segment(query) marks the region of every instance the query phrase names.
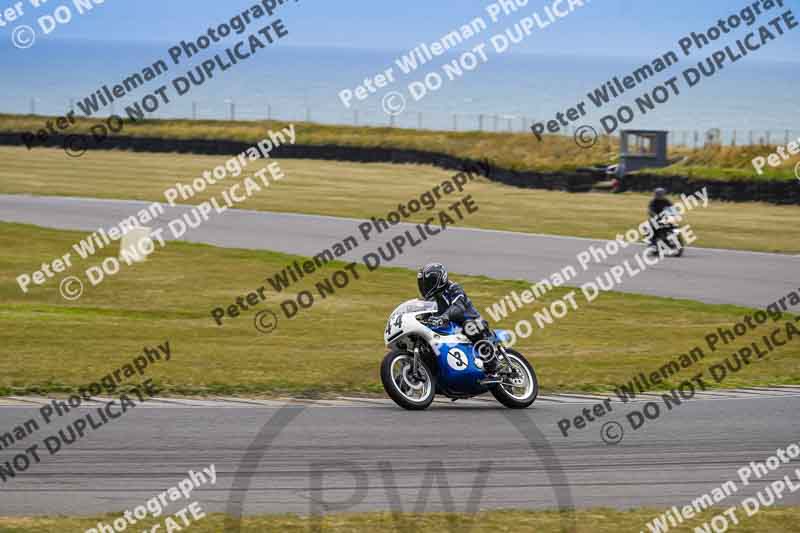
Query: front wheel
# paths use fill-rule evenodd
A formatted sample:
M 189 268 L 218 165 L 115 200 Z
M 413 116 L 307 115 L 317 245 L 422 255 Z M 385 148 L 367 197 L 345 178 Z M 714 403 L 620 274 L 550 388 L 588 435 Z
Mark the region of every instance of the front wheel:
M 524 356 L 513 350 L 506 349 L 506 356 L 510 368 L 503 374 L 503 382 L 492 387 L 491 392 L 500 403 L 509 408 L 520 409 L 527 408 L 534 402 L 538 395 L 539 388 L 537 376 L 532 366 Z
M 675 237 L 675 241 L 672 248 L 674 249 L 673 257 L 680 257 L 683 255 L 686 245 L 682 232 L 677 232 Z
M 656 243 L 661 242 L 668 251 L 669 252 L 664 254 L 664 257 L 681 257 L 685 251 L 686 243 L 682 233 L 678 231 L 666 237 L 661 236 L 655 241 Z M 657 245 L 647 243 L 647 248 L 645 253 L 650 256 L 659 255 L 660 251 Z
M 420 359 L 416 375 L 413 368 L 414 355 L 406 352 L 390 352 L 384 358 L 381 365 L 381 377 L 384 388 L 388 395 L 400 406 L 409 410 L 425 410 L 431 403 L 435 395 L 436 385 L 435 375 L 424 361 Z

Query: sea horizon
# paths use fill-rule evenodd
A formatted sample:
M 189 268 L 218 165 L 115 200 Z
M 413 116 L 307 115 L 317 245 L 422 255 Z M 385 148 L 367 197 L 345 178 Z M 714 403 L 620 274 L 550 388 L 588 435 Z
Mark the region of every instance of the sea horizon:
M 635 56 L 516 53 L 490 57 L 488 61 L 444 84 L 415 102 L 407 88 L 411 82 L 421 82 L 427 72 L 441 72 L 442 65 L 457 58 L 463 51 L 449 52 L 405 76 L 394 62 L 412 49 L 367 49 L 343 46 L 288 45 L 281 43 L 236 65 L 183 96 L 171 100 L 149 116 L 153 118 L 260 119 L 304 120 L 332 124 L 389 125 L 435 129 L 523 131 L 535 120 L 547 120 L 586 99 L 588 94 L 615 77 L 621 78 L 653 59 Z M 715 128 L 725 131 L 794 131 L 799 119 L 793 88 L 800 84 L 800 63 L 778 59 L 760 59 L 755 55 L 727 65 L 716 74 L 625 126 L 631 128 L 703 132 Z M 168 60 L 167 49 L 179 43 L 77 39 L 51 39 L 37 43 L 42 60 L 33 65 L 24 63 L 24 55 L 1 54 L 0 65 L 4 75 L 5 97 L 0 105 L 2 113 L 61 115 L 72 109 L 82 116 L 76 104 L 105 86 L 111 87 L 159 59 Z M 124 115 L 124 109 L 155 89 L 221 51 L 209 49 L 185 65 L 169 65 L 169 72 L 97 112 L 97 116 Z M 622 104 L 631 104 L 637 98 L 697 62 L 694 58 L 686 58 L 600 110 L 590 108 L 585 120 L 599 129 L 600 119 Z M 362 102 L 354 101 L 350 108 L 341 103 L 340 91 L 351 90 L 391 66 L 397 73 L 395 81 Z M 383 110 L 381 97 L 391 90 L 406 95 L 407 109 L 393 118 Z M 84 62 L 80 77 L 73 74 L 76 56 Z

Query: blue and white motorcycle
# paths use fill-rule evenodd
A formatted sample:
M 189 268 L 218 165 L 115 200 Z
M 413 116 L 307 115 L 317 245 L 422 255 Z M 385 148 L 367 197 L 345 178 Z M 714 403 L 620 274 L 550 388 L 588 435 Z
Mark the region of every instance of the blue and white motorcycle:
M 532 365 L 519 353 L 502 345 L 510 337 L 506 331 L 494 330 L 488 338 L 472 344 L 462 330 L 454 324 L 438 325 L 429 320 L 437 311 L 437 303 L 417 299 L 407 301 L 396 308 L 390 316 L 383 338 L 390 352 L 384 357 L 381 367 L 381 378 L 385 391 L 401 407 L 411 410 L 423 410 L 429 406 L 437 393 L 455 400 L 468 398 L 489 392 L 503 405 L 510 408 L 526 408 L 534 402 L 538 394 L 538 381 Z M 497 370 L 490 376 L 484 371 L 487 367 Z

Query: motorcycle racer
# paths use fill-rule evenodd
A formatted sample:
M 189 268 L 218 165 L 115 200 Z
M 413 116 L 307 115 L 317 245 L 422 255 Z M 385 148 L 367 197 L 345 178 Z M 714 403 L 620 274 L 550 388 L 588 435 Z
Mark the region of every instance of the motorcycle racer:
M 648 217 L 654 217 L 659 215 L 666 209 L 673 206 L 673 205 L 667 197 L 667 193 L 666 189 L 660 187 L 654 190 L 654 196 L 648 206 Z
M 461 286 L 453 281 L 449 280 L 446 268 L 440 263 L 430 263 L 418 270 L 417 278 L 419 291 L 422 298 L 429 301 L 436 301 L 439 314 L 429 319 L 433 324 L 440 326 L 453 323 L 460 327 L 471 343 L 476 343 L 491 336 L 488 323 L 481 316 Z M 485 371 L 490 374 L 497 370 L 497 366 L 494 360 L 490 360 Z
M 666 189 L 658 187 L 660 188 L 655 189 L 653 198 L 648 205 L 648 216 L 652 222 L 657 219 L 662 212 L 673 206 L 673 205 L 667 197 L 667 193 Z M 649 243 L 651 247 L 655 246 L 657 239 L 657 234 L 661 228 L 655 223 L 651 223 L 653 232 L 649 239 Z
M 429 263 L 419 270 L 417 276 L 418 287 L 421 297 L 425 300 L 437 302 L 439 313 L 434 319 L 439 319 L 439 323 L 451 322 L 463 328 L 468 320 L 480 320 L 480 315 L 460 285 L 448 279 L 447 269 L 440 263 Z
M 383 358 L 380 369 L 381 381 L 390 398 L 401 407 L 411 410 L 424 410 L 430 406 L 436 395 L 442 395 L 454 401 L 491 393 L 497 401 L 508 408 L 521 409 L 529 407 L 538 395 L 539 385 L 533 366 L 522 354 L 505 345 L 511 337 L 508 331 L 491 329 L 482 318 L 460 285 L 449 280 L 446 268 L 441 263 L 429 263 L 418 270 L 419 297 L 407 301 L 396 307 L 390 315 L 383 333 L 384 341 L 389 351 Z

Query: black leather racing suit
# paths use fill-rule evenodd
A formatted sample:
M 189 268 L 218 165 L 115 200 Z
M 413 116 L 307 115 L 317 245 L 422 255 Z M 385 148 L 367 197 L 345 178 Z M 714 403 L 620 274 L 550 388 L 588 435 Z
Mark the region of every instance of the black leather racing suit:
M 487 331 L 488 324 L 484 324 L 480 314 L 459 284 L 449 281 L 445 289 L 436 296 L 436 300 L 439 311 L 438 317 L 446 319 L 464 329 L 467 322 L 474 321 L 479 325 L 475 330 L 481 333 L 474 335 L 467 335 L 473 343 L 481 339 Z
M 657 217 L 666 209 L 672 207 L 673 205 L 667 198 L 655 198 L 649 203 L 648 210 L 648 215 L 650 218 Z M 651 226 L 653 227 L 653 234 L 650 239 L 650 244 L 655 245 L 657 239 L 657 235 L 661 229 L 658 225 L 651 222 Z
M 673 205 L 668 199 L 664 198 L 654 198 L 649 204 L 648 208 L 649 212 L 649 217 L 657 216 L 666 209 Z

